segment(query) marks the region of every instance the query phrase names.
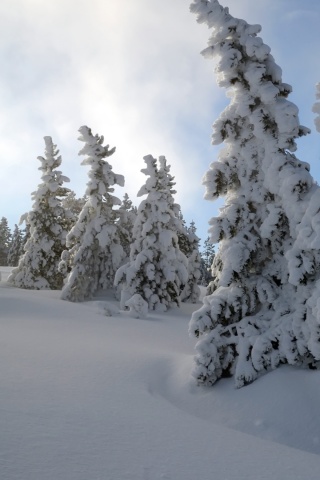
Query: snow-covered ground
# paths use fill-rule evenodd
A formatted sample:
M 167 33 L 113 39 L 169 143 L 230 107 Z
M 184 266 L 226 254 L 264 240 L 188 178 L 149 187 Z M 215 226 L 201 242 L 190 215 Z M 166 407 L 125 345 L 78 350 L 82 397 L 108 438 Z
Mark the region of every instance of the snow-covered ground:
M 266 375 L 245 388 L 236 391 L 232 379 L 221 380 L 211 389 L 196 388 L 191 378 L 194 341 L 188 337 L 187 329 L 191 311 L 198 306 L 187 305 L 164 314 L 149 314 L 148 319 L 135 319 L 117 313 L 118 303 L 102 297 L 90 302 L 75 304 L 60 300 L 58 291 L 30 291 L 9 287 L 6 283 L 8 268 L 0 267 L 2 278 L 0 286 L 0 419 L 0 480 L 265 480 L 318 480 L 320 468 L 320 373 L 284 367 Z M 106 311 L 113 312 L 113 316 L 107 316 Z

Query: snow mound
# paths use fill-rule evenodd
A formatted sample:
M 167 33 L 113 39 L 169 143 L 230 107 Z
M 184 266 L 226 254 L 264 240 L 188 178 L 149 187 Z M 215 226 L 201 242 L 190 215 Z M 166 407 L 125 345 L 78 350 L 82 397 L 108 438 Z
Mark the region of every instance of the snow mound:
M 320 420 L 315 399 L 320 397 L 320 372 L 301 370 L 288 366 L 284 366 L 270 373 L 243 389 L 236 389 L 231 379 L 220 380 L 215 387 L 211 388 L 197 386 L 194 379 L 189 376 L 192 369 L 192 357 L 183 355 L 174 360 L 162 359 L 151 366 L 147 386 L 148 391 L 154 396 L 162 397 L 169 403 L 195 417 L 217 425 L 223 426 L 267 440 L 312 453 L 320 454 Z

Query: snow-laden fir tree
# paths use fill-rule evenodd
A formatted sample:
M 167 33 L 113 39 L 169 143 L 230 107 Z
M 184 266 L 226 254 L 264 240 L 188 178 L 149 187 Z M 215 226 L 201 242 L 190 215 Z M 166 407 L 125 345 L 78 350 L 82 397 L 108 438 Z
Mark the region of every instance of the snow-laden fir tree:
M 66 236 L 70 226 L 70 218 L 67 211 L 61 205 L 62 198 L 68 194 L 69 190 L 62 185 L 69 181 L 58 168 L 62 160 L 57 147 L 53 144 L 51 136 L 44 137 L 45 145 L 45 157 L 39 156 L 42 183 L 38 187 L 37 191 L 32 193 L 33 202 L 32 210 L 21 218 L 21 222 L 25 220 L 29 228 L 29 237 L 24 247 L 24 253 L 19 262 L 18 266 L 14 269 L 9 277 L 8 282 L 18 287 L 29 289 L 61 289 L 63 282 L 63 277 L 58 268 L 61 254 L 65 247 Z
M 0 265 L 4 266 L 8 265 L 8 253 L 10 248 L 11 240 L 11 232 L 9 227 L 7 218 L 6 217 L 2 217 L 0 221 Z
M 126 256 L 125 258 L 128 262 L 130 255 L 130 247 L 133 240 L 133 226 L 137 216 L 137 208 L 134 206 L 127 193 L 125 193 L 122 201 L 118 211 L 119 215 L 118 225 L 119 227 L 120 240 Z
M 201 256 L 199 250 L 199 245 L 200 239 L 196 234 L 196 230 L 195 223 L 192 221 L 190 225 L 186 230 L 188 241 L 189 248 L 187 252 L 184 252 L 187 258 L 188 262 L 188 279 L 186 283 L 185 287 L 181 295 L 181 301 L 188 303 L 198 303 L 200 295 L 200 290 L 199 286 L 201 277 Z
M 12 239 L 10 245 L 10 247 L 8 253 L 8 265 L 10 266 L 14 266 L 14 267 L 18 265 L 19 260 L 23 253 L 23 233 L 16 223 L 14 229 L 12 236 Z
M 81 164 L 90 166 L 89 179 L 85 195 L 87 199 L 80 213 L 77 221 L 67 236 L 67 249 L 63 253 L 59 268 L 63 272 L 69 272 L 62 293 L 62 300 L 81 301 L 91 297 L 98 289 L 106 289 L 113 286 L 115 272 L 123 259 L 124 253 L 120 241 L 118 227 L 116 223 L 119 215 L 114 207 L 121 204 L 120 200 L 112 194 L 114 190 L 113 185 L 124 186 L 124 177 L 113 172 L 112 167 L 105 159 L 114 153 L 115 148 L 109 149 L 109 145 L 103 146 L 104 136 L 93 135 L 91 129 L 83 125 L 79 130 L 81 135 L 78 139 L 85 144 L 78 154 L 86 156 Z
M 213 271 L 212 294 L 204 298 L 202 308 L 193 314 L 190 326 L 191 333 L 199 338 L 194 375 L 200 384 L 210 385 L 223 376 L 235 375 L 236 386 L 240 387 L 252 381 L 259 375 L 284 363 L 316 368 L 320 365 L 320 191 L 309 172 L 309 165 L 299 160 L 294 154 L 297 138 L 310 131 L 300 126 L 297 107 L 286 99 L 292 87 L 282 82 L 282 72 L 270 53 L 270 49 L 258 35 L 262 28 L 233 17 L 215 0 L 195 0 L 191 5 L 191 11 L 196 13 L 198 22 L 207 24 L 213 30 L 203 56 L 217 59 L 216 73 L 219 85 L 227 88 L 230 103 L 214 125 L 213 144 L 225 143 L 224 148 L 205 176 L 206 198 L 210 200 L 225 195 L 225 205 L 219 216 L 210 221 L 211 242 L 219 244 L 219 250 L 214 260 Z
M 169 307 L 180 305 L 180 295 L 188 277 L 186 256 L 179 249 L 177 232 L 181 230 L 181 222 L 178 217 L 179 205 L 174 204 L 173 191 L 174 182 L 164 156 L 159 157 L 159 167 L 156 159 L 150 155 L 143 157 L 147 167 L 141 170 L 148 177 L 145 183 L 138 192 L 138 196 L 147 195 L 138 208 L 137 216 L 133 229 L 133 241 L 130 251 L 130 261 L 118 269 L 114 283 L 121 286 L 121 307 L 125 307 L 127 301 L 137 293 L 148 303 L 149 310 L 166 311 Z

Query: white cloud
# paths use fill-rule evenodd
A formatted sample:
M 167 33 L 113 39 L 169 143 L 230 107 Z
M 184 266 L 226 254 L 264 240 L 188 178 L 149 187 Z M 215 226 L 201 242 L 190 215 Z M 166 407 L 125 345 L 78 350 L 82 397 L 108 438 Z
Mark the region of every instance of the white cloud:
M 204 118 L 209 121 L 207 100 L 213 78 L 208 66 L 194 55 L 194 50 L 200 50 L 204 44 L 194 47 L 194 38 L 206 37 L 189 16 L 188 8 L 183 1 L 154 3 L 142 0 L 135 2 L 94 1 L 89 2 L 67 1 L 46 2 L 13 0 L 10 4 L 2 5 L 2 26 L 6 44 L 2 52 L 6 67 L 2 83 L 5 94 L 2 104 L 10 121 L 2 121 L 1 134 L 7 154 L 2 165 L 6 175 L 12 177 L 12 167 L 20 165 L 15 175 L 15 183 L 18 191 L 15 195 L 16 209 L 30 191 L 34 190 L 39 180 L 36 158 L 43 150 L 42 139 L 43 135 L 51 135 L 63 154 L 64 168 L 71 178 L 71 186 L 80 192 L 82 186 L 73 184 L 81 181 L 83 190 L 87 175 L 76 156 L 80 146 L 77 142 L 77 130 L 81 124 L 88 124 L 94 131 L 105 135 L 106 142 L 117 145 L 117 152 L 114 158 L 114 170 L 127 176 L 127 189 L 131 196 L 135 195 L 142 181 L 143 154 L 166 155 L 179 184 L 179 196 L 182 201 L 198 189 L 205 166 L 200 169 L 193 161 L 195 154 L 191 146 L 180 145 L 183 130 L 180 123 L 191 116 L 198 122 Z M 208 77 L 202 77 L 203 70 L 208 72 Z M 190 36 L 190 25 L 196 33 Z M 10 198 L 10 186 L 5 192 Z
M 86 123 L 95 133 L 104 134 L 106 142 L 118 148 L 111 162 L 115 171 L 126 175 L 126 186 L 120 196 L 126 191 L 133 198 L 145 179 L 139 170 L 144 167 L 142 157 L 147 154 L 166 155 L 177 181 L 178 199 L 187 217 L 205 225 L 214 212 L 213 205 L 203 200 L 202 175 L 215 157 L 215 151 L 210 146 L 211 125 L 225 104 L 224 92 L 216 87 L 212 64 L 203 60 L 198 53 L 205 47 L 209 32 L 205 27 L 196 24 L 194 16 L 189 13 L 187 0 L 151 0 L 93 0 L 89 2 L 81 0 L 3 0 L 0 4 L 0 57 L 2 72 L 0 79 L 1 197 L 2 215 L 11 216 L 12 224 L 30 205 L 30 194 L 39 182 L 37 156 L 44 153 L 43 135 L 51 135 L 63 155 L 63 172 L 71 178 L 71 187 L 82 195 L 87 180 L 85 167 L 80 166 L 78 152 L 81 146 L 77 140 L 79 127 Z M 287 10 L 279 1 L 227 0 L 231 13 L 252 22 L 266 25 L 267 34 L 271 36 L 273 22 Z M 281 48 L 275 36 L 274 43 L 267 41 L 273 49 Z

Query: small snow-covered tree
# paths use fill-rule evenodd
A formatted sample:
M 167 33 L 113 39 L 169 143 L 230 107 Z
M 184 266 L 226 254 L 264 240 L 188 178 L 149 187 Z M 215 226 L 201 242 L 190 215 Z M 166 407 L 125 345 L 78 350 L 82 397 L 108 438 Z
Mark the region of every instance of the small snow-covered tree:
M 137 209 L 132 203 L 127 193 L 126 192 L 124 196 L 118 211 L 119 217 L 118 224 L 121 244 L 125 253 L 127 261 L 129 259 L 130 253 L 130 247 L 133 240 L 133 226 L 137 216 Z
M 214 261 L 215 251 L 214 246 L 210 240 L 210 236 L 209 238 L 208 236 L 204 242 L 204 247 L 202 253 L 201 251 L 202 267 L 202 285 L 208 286 L 211 284 L 210 283 L 213 279 L 211 269 L 212 271 L 213 259 Z M 212 293 L 209 286 L 208 293 Z
M 134 318 L 146 318 L 148 313 L 148 303 L 144 300 L 142 296 L 138 294 L 134 294 L 126 303 L 125 305 L 129 310 L 129 315 Z
M 8 254 L 11 242 L 11 233 L 10 229 L 8 225 L 8 221 L 6 217 L 2 217 L 0 221 L 0 265 L 4 266 L 8 265 Z
M 61 289 L 64 278 L 58 269 L 61 254 L 65 246 L 65 239 L 70 226 L 68 212 L 61 206 L 61 199 L 68 194 L 69 190 L 62 185 L 70 180 L 57 169 L 61 164 L 62 160 L 59 151 L 52 141 L 51 137 L 45 136 L 45 156 L 37 157 L 41 164 L 39 168 L 42 174 L 41 178 L 42 182 L 36 191 L 32 193 L 33 204 L 30 212 L 22 217 L 22 221 L 25 220 L 29 228 L 29 236 L 24 247 L 24 254 L 20 259 L 18 266 L 14 269 L 7 281 L 18 287 L 29 289 Z
M 71 190 L 70 191 L 66 196 L 66 197 L 62 199 L 62 205 L 65 209 L 66 210 L 72 214 L 73 218 L 73 222 L 74 224 L 77 220 L 79 215 L 86 201 L 86 200 L 85 196 L 78 198 L 77 197 L 75 192 Z
M 199 250 L 199 245 L 200 239 L 196 234 L 196 230 L 195 223 L 192 221 L 189 228 L 187 230 L 188 241 L 189 245 L 189 249 L 186 255 L 188 262 L 188 279 L 186 283 L 185 287 L 181 295 L 181 301 L 189 303 L 198 303 L 200 295 L 200 290 L 199 286 L 201 275 L 201 256 Z
M 81 301 L 91 297 L 97 290 L 109 288 L 113 286 L 115 272 L 123 259 L 124 253 L 120 241 L 118 228 L 116 224 L 119 214 L 113 207 L 121 204 L 120 200 L 112 194 L 114 190 L 113 185 L 124 186 L 124 177 L 113 172 L 112 167 L 105 159 L 114 153 L 115 148 L 109 149 L 109 145 L 103 146 L 104 136 L 93 135 L 91 129 L 83 125 L 79 130 L 80 134 L 79 140 L 84 142 L 84 147 L 80 150 L 79 155 L 85 155 L 82 165 L 90 165 L 89 178 L 86 191 L 86 201 L 80 213 L 77 221 L 67 236 L 67 249 L 63 253 L 59 268 L 63 272 L 69 272 L 62 293 L 62 300 Z
M 148 177 L 145 183 L 138 192 L 138 196 L 147 195 L 138 208 L 137 216 L 133 230 L 133 241 L 130 252 L 130 261 L 118 269 L 114 283 L 121 286 L 121 305 L 123 309 L 126 303 L 133 295 L 138 294 L 147 302 L 149 310 L 158 310 L 165 311 L 170 307 L 180 304 L 180 294 L 188 278 L 187 265 L 187 259 L 179 249 L 177 232 L 181 230 L 181 222 L 177 217 L 178 205 L 174 203 L 173 177 L 169 174 L 170 168 L 166 163 L 165 157 L 160 156 L 158 168 L 156 159 L 150 155 L 143 157 L 147 167 L 141 170 Z
M 17 266 L 20 258 L 23 253 L 23 234 L 21 230 L 18 226 L 19 225 L 15 224 L 15 227 L 13 232 L 9 250 L 8 253 L 8 265 L 11 266 Z
M 181 294 L 181 300 L 185 302 L 197 303 L 196 302 L 200 294 L 200 289 L 197 287 L 201 277 L 201 258 L 199 252 L 199 243 L 200 239 L 195 235 L 196 229 L 195 224 L 192 220 L 190 227 L 187 226 L 182 213 L 180 205 L 176 204 L 176 207 L 174 211 L 177 218 L 181 222 L 177 222 L 177 228 L 178 244 L 180 251 L 186 256 L 188 263 L 188 280 Z
M 207 24 L 213 30 L 207 46 L 203 53 L 205 57 L 219 59 L 216 71 L 219 85 L 228 88 L 229 104 L 214 125 L 213 144 L 225 143 L 217 162 L 212 163 L 204 179 L 207 200 L 225 196 L 225 205 L 219 216 L 210 221 L 211 242 L 219 244 L 219 250 L 214 259 L 212 272 L 211 295 L 205 297 L 201 309 L 194 313 L 190 325 L 190 332 L 199 338 L 194 375 L 201 384 L 210 385 L 223 376 L 234 375 L 238 388 L 249 383 L 263 373 L 283 363 L 318 368 L 320 357 L 320 237 L 320 191 L 309 172 L 309 165 L 299 160 L 293 153 L 296 149 L 296 139 L 310 131 L 299 124 L 298 108 L 286 99 L 292 87 L 282 82 L 282 72 L 270 53 L 270 49 L 258 35 L 262 28 L 233 17 L 217 0 L 194 0 L 190 10 L 197 14 L 198 22 Z

